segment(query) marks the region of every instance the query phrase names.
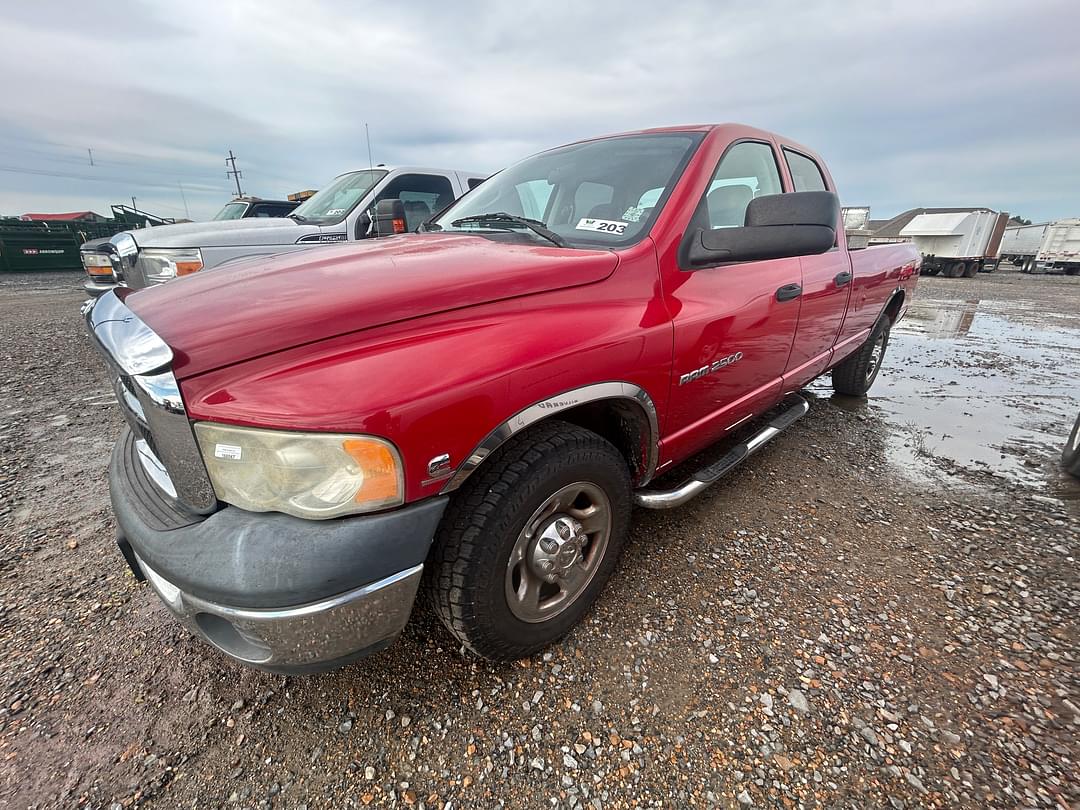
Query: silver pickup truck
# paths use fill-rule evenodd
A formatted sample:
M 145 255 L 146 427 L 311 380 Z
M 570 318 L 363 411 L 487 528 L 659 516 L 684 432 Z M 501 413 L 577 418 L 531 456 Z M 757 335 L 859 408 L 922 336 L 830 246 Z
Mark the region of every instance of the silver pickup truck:
M 343 242 L 388 235 L 378 223 L 386 221 L 375 214 L 377 207 L 392 201 L 396 213 L 390 233 L 412 229 L 482 182 L 485 174 L 455 170 L 381 166 L 344 173 L 284 218 L 252 218 L 168 225 L 122 232 L 110 238 L 89 241 L 81 247 L 82 264 L 87 273 L 84 290 L 95 297 L 119 285 L 141 288 L 214 267 L 238 258 L 282 253 L 322 244 Z

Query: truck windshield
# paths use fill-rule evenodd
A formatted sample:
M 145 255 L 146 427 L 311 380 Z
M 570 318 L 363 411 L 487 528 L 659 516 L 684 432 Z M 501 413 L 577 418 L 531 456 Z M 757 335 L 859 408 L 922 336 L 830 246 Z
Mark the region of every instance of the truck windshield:
M 372 169 L 347 173 L 336 178 L 332 183 L 315 194 L 294 210 L 289 216 L 305 224 L 329 225 L 341 222 L 365 195 L 375 185 L 388 173 L 384 169 Z
M 223 207 L 213 218 L 214 221 L 225 220 L 229 220 L 242 218 L 249 204 L 245 202 L 230 202 Z
M 512 218 L 525 218 L 556 234 L 567 247 L 622 247 L 638 242 L 648 231 L 701 139 L 702 133 L 678 132 L 612 137 L 558 148 L 532 156 L 492 177 L 433 220 L 423 229 L 484 233 L 512 231 L 533 239 L 540 238 L 533 229 L 514 225 Z

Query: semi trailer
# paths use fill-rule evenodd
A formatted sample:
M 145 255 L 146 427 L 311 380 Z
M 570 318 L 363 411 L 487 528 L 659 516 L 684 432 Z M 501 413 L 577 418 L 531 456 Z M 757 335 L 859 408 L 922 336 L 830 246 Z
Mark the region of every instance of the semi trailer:
M 917 216 L 900 231 L 900 236 L 911 240 L 923 256 L 922 273 L 929 275 L 943 274 L 949 278 L 973 277 L 979 272 L 988 272 L 996 266 L 1002 238 L 1010 215 L 985 209 L 976 209 L 965 212 L 922 214 Z

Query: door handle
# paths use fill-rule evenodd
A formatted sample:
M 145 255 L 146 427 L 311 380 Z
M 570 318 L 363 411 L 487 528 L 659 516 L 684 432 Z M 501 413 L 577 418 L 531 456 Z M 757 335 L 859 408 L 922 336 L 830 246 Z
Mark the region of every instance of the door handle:
M 845 271 L 838 274 L 834 277 L 834 281 L 837 287 L 843 286 L 851 282 L 853 277 L 851 272 Z
M 777 289 L 775 295 L 777 301 L 782 302 L 792 300 L 799 297 L 802 292 L 802 287 L 798 284 L 787 284 Z

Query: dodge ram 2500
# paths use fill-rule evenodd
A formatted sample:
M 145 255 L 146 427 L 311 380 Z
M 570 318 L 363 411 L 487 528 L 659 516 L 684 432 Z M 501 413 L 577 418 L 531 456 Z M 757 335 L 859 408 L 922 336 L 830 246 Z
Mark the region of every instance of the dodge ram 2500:
M 238 661 L 279 672 L 329 669 L 386 646 L 402 631 L 421 585 L 450 633 L 478 655 L 500 660 L 526 656 L 558 640 L 580 620 L 616 569 L 634 507 L 676 507 L 710 485 L 808 411 L 799 389 L 829 370 L 837 392 L 863 396 L 879 372 L 892 325 L 905 313 L 917 280 L 919 256 L 908 243 L 848 252 L 833 182 L 817 154 L 782 137 L 738 124 L 649 130 L 579 142 L 535 155 L 500 173 L 410 235 L 279 256 L 141 291 L 112 290 L 85 311 L 89 333 L 106 359 L 127 423 L 111 458 L 109 477 L 120 547 L 136 577 L 147 580 L 171 612 L 197 635 Z M 733 445 L 720 459 L 680 476 L 673 468 L 726 436 Z

